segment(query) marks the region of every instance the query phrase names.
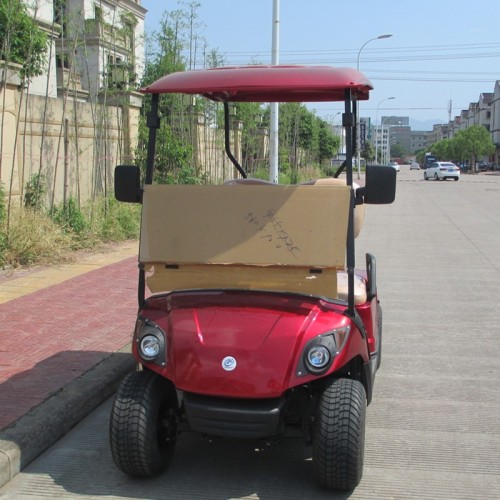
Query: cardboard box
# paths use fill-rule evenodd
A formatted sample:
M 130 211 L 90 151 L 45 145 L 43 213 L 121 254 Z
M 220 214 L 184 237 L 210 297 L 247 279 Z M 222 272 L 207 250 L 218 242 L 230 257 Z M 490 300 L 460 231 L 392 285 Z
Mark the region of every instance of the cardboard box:
M 350 191 L 347 186 L 283 186 L 241 185 L 203 186 L 147 185 L 144 194 L 139 261 L 175 264 L 237 264 L 257 266 L 299 266 L 319 268 L 343 267 L 345 263 L 345 251 Z
M 144 195 L 139 259 L 148 269 L 147 286 L 153 292 L 187 289 L 233 288 L 239 289 L 285 291 L 328 296 L 333 298 L 337 296 L 337 279 L 336 270 L 344 268 L 350 192 L 348 187 L 336 185 L 320 186 L 243 185 L 203 186 L 151 185 L 145 187 Z

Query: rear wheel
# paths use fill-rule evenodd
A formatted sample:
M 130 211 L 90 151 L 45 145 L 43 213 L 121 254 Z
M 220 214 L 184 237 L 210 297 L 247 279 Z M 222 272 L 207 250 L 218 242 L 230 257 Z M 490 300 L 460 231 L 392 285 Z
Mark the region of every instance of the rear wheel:
M 366 394 L 363 385 L 357 380 L 342 378 L 333 380 L 328 384 L 320 398 L 315 423 L 313 450 L 313 467 L 317 481 L 324 487 L 338 491 L 346 491 L 354 489 L 360 482 L 363 470 L 366 400 Z
M 124 378 L 119 387 L 112 407 L 110 423 L 110 442 L 113 459 L 118 468 L 128 475 L 141 478 L 152 477 L 159 474 L 165 470 L 174 452 L 177 434 L 177 397 L 174 388 L 164 379 L 155 373 L 146 371 L 132 372 Z

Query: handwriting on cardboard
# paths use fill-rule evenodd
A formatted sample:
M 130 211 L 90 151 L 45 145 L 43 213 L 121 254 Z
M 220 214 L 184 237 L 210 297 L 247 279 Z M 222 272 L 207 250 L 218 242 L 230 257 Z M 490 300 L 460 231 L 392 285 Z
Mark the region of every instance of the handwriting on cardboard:
M 275 248 L 283 250 L 290 253 L 293 257 L 297 258 L 297 253 L 299 253 L 300 249 L 294 242 L 292 238 L 287 231 L 283 223 L 276 215 L 276 209 L 266 209 L 263 213 L 259 214 L 252 211 L 247 213 L 245 220 L 247 223 L 259 226 L 259 238 L 267 242 Z

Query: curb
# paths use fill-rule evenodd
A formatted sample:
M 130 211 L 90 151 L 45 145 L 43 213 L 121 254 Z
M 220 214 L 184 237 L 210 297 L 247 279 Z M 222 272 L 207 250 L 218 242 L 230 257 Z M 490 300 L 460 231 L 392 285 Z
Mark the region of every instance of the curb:
M 131 347 L 130 342 L 118 351 L 113 353 L 89 370 L 41 403 L 11 425 L 0 431 L 0 487 L 6 484 L 18 473 L 31 462 L 56 442 L 97 407 L 114 393 L 122 378 L 128 373 L 136 369 L 136 363 L 131 354 Z

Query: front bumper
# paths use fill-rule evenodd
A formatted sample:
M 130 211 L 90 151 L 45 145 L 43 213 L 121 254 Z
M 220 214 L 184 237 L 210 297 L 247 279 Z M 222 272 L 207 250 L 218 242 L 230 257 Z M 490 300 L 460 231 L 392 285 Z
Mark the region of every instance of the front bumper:
M 285 405 L 285 399 L 281 398 L 252 400 L 209 397 L 190 393 L 184 393 L 183 398 L 184 410 L 191 430 L 208 435 L 237 438 L 263 438 L 279 434 L 282 424 Z

